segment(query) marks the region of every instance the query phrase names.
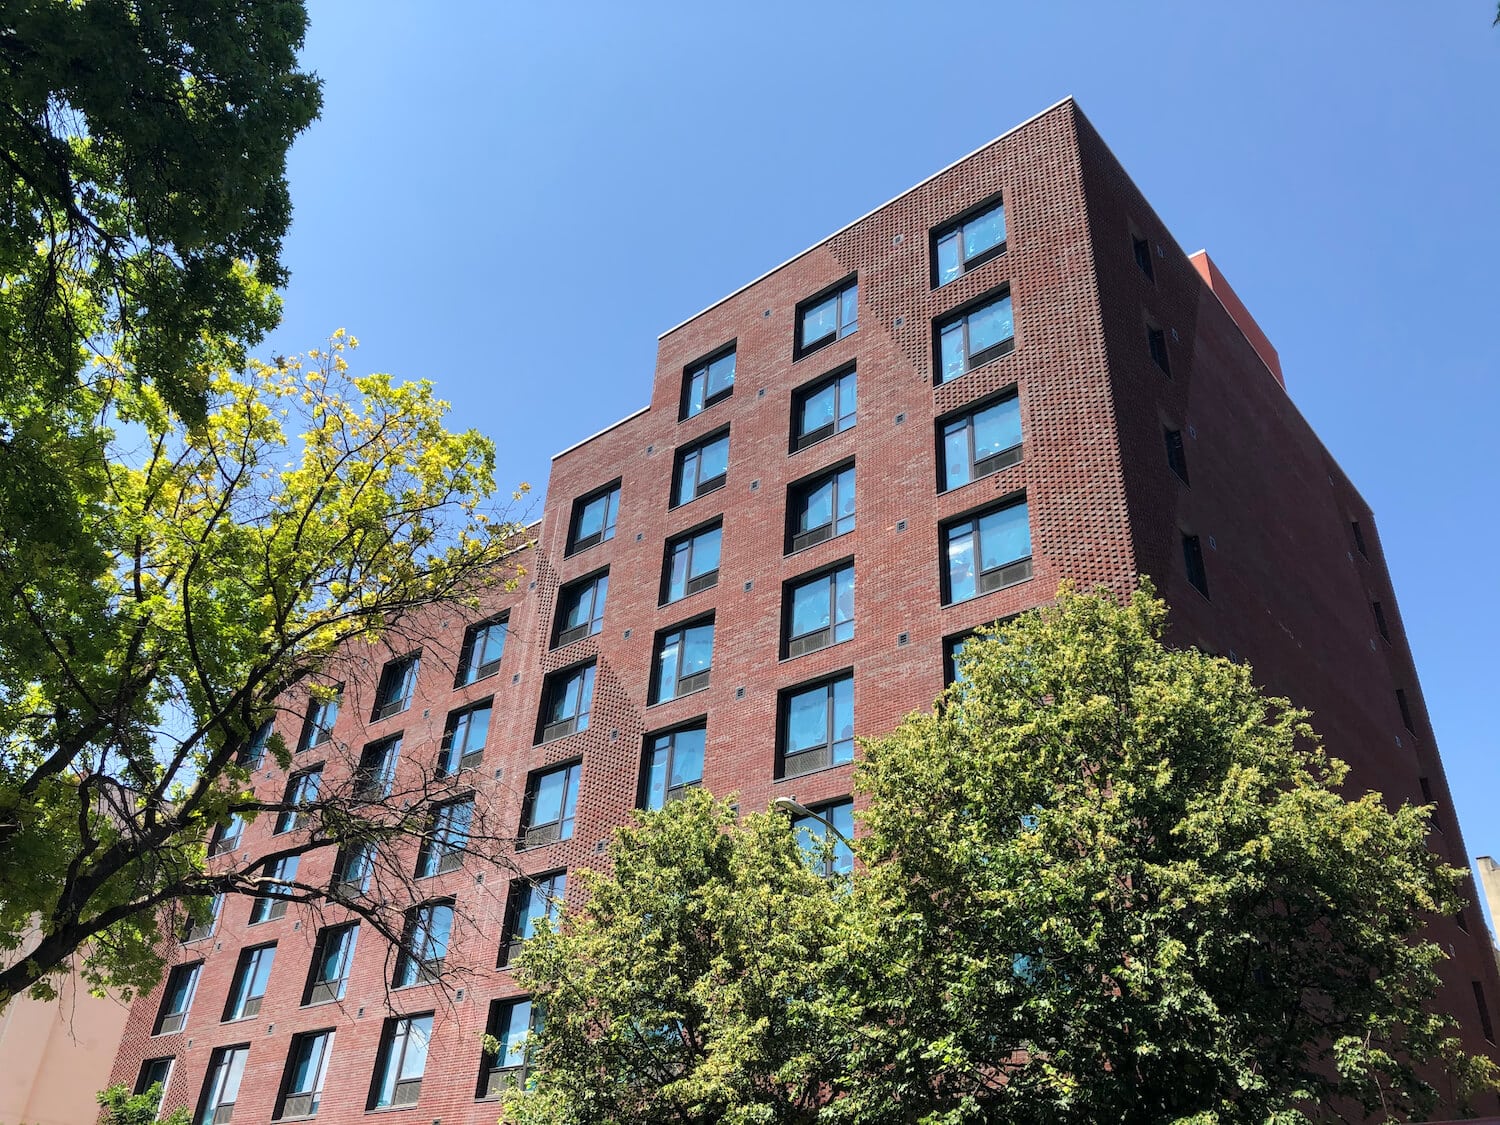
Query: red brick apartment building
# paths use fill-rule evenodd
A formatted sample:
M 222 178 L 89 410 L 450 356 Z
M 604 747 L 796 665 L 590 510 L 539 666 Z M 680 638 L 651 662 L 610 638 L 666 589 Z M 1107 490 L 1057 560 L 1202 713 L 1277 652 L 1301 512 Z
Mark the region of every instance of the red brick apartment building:
M 399 732 L 403 761 L 448 754 L 472 769 L 474 806 L 518 840 L 502 863 L 436 863 L 416 924 L 429 952 L 468 972 L 445 994 L 373 935 L 337 926 L 338 918 L 234 899 L 177 951 L 168 981 L 135 1003 L 112 1079 L 130 1084 L 166 1079 L 165 1106 L 194 1106 L 198 1121 L 257 1123 L 308 1117 L 344 1125 L 375 1111 L 395 1122 L 492 1123 L 494 1089 L 515 1057 L 481 1057 L 486 1026 L 507 1044 L 524 1032 L 531 1011 L 503 967 L 528 890 L 516 868 L 549 890 L 573 889 L 565 874 L 593 863 L 628 811 L 695 782 L 757 808 L 784 795 L 848 827 L 853 736 L 880 736 L 940 691 L 953 647 L 973 628 L 1047 601 L 1064 578 L 1125 593 L 1147 572 L 1171 603 L 1173 641 L 1251 661 L 1265 687 L 1311 708 L 1330 747 L 1354 766 L 1353 785 L 1440 808 L 1432 845 L 1463 866 L 1465 852 L 1371 512 L 1287 396 L 1277 354 L 1207 256 L 1185 254 L 1072 101 L 1066 99 L 662 335 L 649 405 L 555 457 L 527 579 L 515 593 L 497 592 L 478 621 L 434 619 L 414 676 L 374 659 L 331 725 L 294 699 L 279 720 L 289 744 L 313 726 L 344 747 L 374 746 Z M 1469 1051 L 1489 1051 L 1500 981 L 1481 917 L 1473 908 L 1432 928 L 1452 954 L 1439 1003 L 1459 1016 Z M 275 800 L 289 781 L 272 766 L 255 775 L 260 792 Z M 238 848 L 266 851 L 273 824 L 248 826 Z M 333 860 L 310 854 L 300 879 L 333 879 Z

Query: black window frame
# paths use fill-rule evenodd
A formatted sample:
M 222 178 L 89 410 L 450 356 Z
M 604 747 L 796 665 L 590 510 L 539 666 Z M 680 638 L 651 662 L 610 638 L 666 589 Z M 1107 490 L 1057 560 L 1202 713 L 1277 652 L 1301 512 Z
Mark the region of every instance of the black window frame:
M 1369 554 L 1366 541 L 1363 534 L 1360 520 L 1354 519 L 1350 521 L 1351 532 L 1356 546 L 1361 556 L 1367 559 L 1369 558 Z
M 851 587 L 855 587 L 855 568 L 853 555 L 787 580 L 783 583 L 780 658 L 786 660 L 813 653 L 853 639 L 857 617 L 852 610 L 848 622 L 848 637 L 838 638 L 838 579 L 844 572 L 848 571 Z M 820 629 L 793 636 L 795 594 L 801 589 L 817 583 L 827 583 L 829 606 L 829 624 Z
M 408 710 L 415 696 L 420 668 L 421 651 L 417 650 L 389 660 L 383 666 L 377 687 L 370 722 L 377 722 Z
M 474 794 L 470 793 L 435 803 L 432 808 L 430 824 L 420 843 L 414 874 L 415 879 L 433 878 L 462 868 L 472 828 L 476 802 Z M 468 808 L 460 829 L 455 828 L 453 818 L 458 810 L 464 806 Z
M 717 586 L 722 564 L 723 534 L 723 516 L 719 517 L 668 538 L 664 546 L 663 567 L 658 604 L 659 608 L 684 600 L 693 595 Z M 697 541 L 710 533 L 718 533 L 720 564 L 696 576 L 692 574 Z M 673 565 L 677 552 L 682 549 L 686 550 L 687 560 L 684 572 L 684 592 L 675 598 L 671 596 Z
M 389 796 L 394 783 L 396 768 L 402 746 L 404 732 L 396 732 L 365 744 L 355 768 L 353 780 L 353 796 L 357 801 L 374 802 Z
M 209 850 L 209 858 L 231 853 L 237 850 L 243 836 L 245 821 L 239 813 L 232 813 L 229 821 L 215 827 Z
M 1189 584 L 1199 592 L 1206 599 L 1210 597 L 1206 569 L 1206 564 L 1200 536 L 1183 532 L 1182 537 L 1182 546 L 1186 577 Z
M 857 423 L 858 397 L 858 371 L 856 362 L 849 362 L 794 390 L 791 402 L 790 453 L 798 452 L 854 427 Z M 802 431 L 803 414 L 808 402 L 831 387 L 834 397 L 834 417 L 832 421 L 810 431 Z M 853 388 L 854 408 L 845 414 L 842 404 L 844 380 L 854 378 Z
M 255 1017 L 261 1009 L 266 991 L 269 987 L 269 977 L 274 968 L 277 943 L 273 941 L 243 947 L 239 950 L 220 1022 L 231 1022 Z M 258 995 L 248 995 L 248 989 L 255 986 L 255 978 L 260 972 L 260 960 L 261 956 L 268 956 L 270 961 L 266 968 L 266 978 Z
M 195 922 L 190 915 L 182 931 L 181 942 L 187 944 L 207 939 L 215 933 L 224 901 L 224 892 L 219 892 L 212 896 L 209 918 L 204 923 Z
M 938 491 L 942 493 L 955 490 L 1020 463 L 1024 457 L 1025 439 L 1023 430 L 1021 439 L 1011 446 L 981 458 L 975 458 L 975 435 L 978 416 L 992 409 L 1014 403 L 1018 421 L 1020 421 L 1020 399 L 1018 386 L 1014 384 L 1000 392 L 985 397 L 941 416 L 935 421 L 935 432 Z M 960 425 L 966 430 L 968 480 L 952 485 L 948 483 L 947 439 L 949 432 Z
M 1416 726 L 1413 712 L 1408 697 L 1404 688 L 1395 688 L 1394 693 L 1403 725 L 1409 733 L 1416 734 Z
M 1165 329 L 1149 321 L 1146 330 L 1147 334 L 1148 352 L 1154 364 L 1164 376 L 1171 378 L 1171 365 L 1166 333 Z
M 233 1119 L 233 1113 L 248 1064 L 249 1042 L 216 1047 L 212 1052 L 193 1120 L 196 1125 L 225 1125 Z M 245 1057 L 240 1066 L 240 1080 L 236 1087 L 235 1098 L 227 1102 L 221 1100 L 227 1075 L 234 1067 L 233 1056 L 242 1053 Z
M 535 744 L 540 745 L 556 741 L 586 731 L 589 726 L 597 674 L 597 660 L 589 660 L 560 669 L 548 674 L 544 680 Z M 572 715 L 548 721 L 548 716 L 559 697 L 569 689 L 576 676 L 581 679 L 579 703 Z
M 337 850 L 330 881 L 330 894 L 336 898 L 357 896 L 367 893 L 378 850 L 374 839 L 346 839 Z M 356 879 L 350 873 L 351 861 L 356 854 L 365 860 L 363 873 Z
M 528 937 L 520 933 L 529 920 L 538 916 L 522 914 L 531 901 L 533 889 L 545 889 L 548 906 L 541 916 L 552 922 L 566 895 L 567 868 L 558 868 L 543 873 L 513 880 L 508 889 L 502 938 L 497 957 L 497 970 L 511 967 Z
M 1137 266 L 1147 279 L 1154 283 L 1154 265 L 1152 260 L 1153 252 L 1149 238 L 1136 235 L 1132 230 L 1131 236 L 1134 259 Z
M 568 537 L 563 557 L 570 557 L 612 539 L 617 529 L 622 478 L 617 478 L 610 483 L 581 496 L 574 500 L 570 517 Z M 600 530 L 580 538 L 579 525 L 588 508 L 596 501 L 603 499 L 605 503 L 605 511 Z
M 393 1109 L 417 1104 L 424 1079 L 427 1060 L 424 1056 L 423 1075 L 403 1080 L 399 1077 L 405 1055 L 411 1041 L 411 1026 L 423 1021 L 427 1022 L 426 1034 L 429 1053 L 435 1012 L 427 1011 L 390 1016 L 384 1021 L 372 1076 L 371 1086 L 366 1105 L 367 1112 L 379 1109 Z M 396 1075 L 392 1082 L 392 1096 L 389 1102 L 380 1102 L 381 1088 L 393 1067 Z M 400 1042 L 400 1055 L 393 1058 L 398 1038 Z M 400 1030 L 402 1025 L 407 1025 L 404 1033 Z
M 737 372 L 737 340 L 732 340 L 683 368 L 682 388 L 679 406 L 679 422 L 695 417 L 722 401 L 732 396 Z M 713 393 L 708 392 L 708 371 L 717 363 L 726 358 L 733 358 L 735 362 L 731 370 L 728 385 Z M 703 396 L 701 402 L 694 398 L 695 383 L 700 373 L 703 377 Z
M 1378 600 L 1371 600 L 1372 613 L 1376 623 L 1379 634 L 1387 643 L 1391 643 L 1391 636 L 1387 619 L 1385 615 L 1382 603 Z
M 713 652 L 716 638 L 714 613 L 709 613 L 673 625 L 658 631 L 653 640 L 651 673 L 648 691 L 648 706 L 668 703 L 708 689 L 711 683 Z M 682 649 L 686 644 L 688 631 L 700 629 L 708 627 L 710 658 L 708 667 L 686 676 L 682 676 Z M 673 695 L 662 695 L 661 660 L 667 643 L 675 639 L 680 641 Z
M 264 758 L 269 740 L 274 731 L 274 718 L 268 718 L 257 726 L 240 753 L 238 761 L 245 769 L 253 771 L 259 767 Z
M 280 835 L 294 831 L 303 824 L 306 813 L 302 811 L 309 804 L 316 800 L 321 790 L 323 762 L 294 771 L 288 778 L 282 803 L 284 807 L 278 812 L 272 835 Z M 311 781 L 311 793 L 307 794 L 304 790 Z
M 257 925 L 277 920 L 285 916 L 290 901 L 291 887 L 279 890 L 268 887 L 253 899 L 250 916 L 247 925 Z M 295 880 L 300 864 L 300 855 L 290 855 L 262 863 L 260 869 L 264 877 L 289 883 Z
M 331 740 L 341 706 L 344 685 L 341 681 L 333 687 L 333 695 L 324 701 L 310 696 L 296 750 L 299 754 L 318 747 Z
M 504 1060 L 486 1050 L 482 1050 L 475 1098 L 479 1101 L 498 1099 L 506 1089 L 523 1086 L 529 1066 L 531 1049 L 529 1041 L 523 1051 L 523 1060 L 521 1064 L 499 1065 Z M 529 1008 L 526 1035 L 528 1040 L 535 1033 L 542 1018 L 540 1006 L 530 995 L 491 999 L 487 1013 L 486 1032 L 490 1039 L 501 1043 L 501 1032 L 509 1027 L 511 1012 L 524 1003 Z
M 147 1094 L 151 1088 L 159 1083 L 161 1088 L 155 1113 L 159 1116 L 162 1103 L 169 1086 L 175 1063 L 175 1055 L 149 1057 L 142 1060 L 132 1092 L 135 1097 Z
M 179 1032 L 184 1028 L 191 1011 L 201 977 L 204 961 L 200 959 L 173 966 L 168 975 L 151 1033 L 153 1037 Z M 171 1007 L 179 993 L 182 997 L 181 1007 Z M 179 984 L 183 976 L 189 979 L 184 987 Z
M 1008 248 L 1009 222 L 1002 193 L 994 193 L 929 232 L 930 284 L 935 290 L 960 279 L 973 270 L 1003 255 Z M 963 250 L 963 228 L 976 220 L 987 216 L 996 209 L 1001 212 L 1005 236 L 995 245 L 969 257 Z M 939 259 L 939 245 L 951 234 L 958 234 L 959 256 L 959 273 L 946 281 L 942 280 Z
M 857 530 L 858 520 L 858 478 L 855 458 L 849 458 L 791 483 L 788 487 L 786 510 L 786 529 L 785 554 L 791 555 Z M 834 482 L 829 522 L 798 531 L 802 521 L 800 517 L 809 499 L 829 481 Z M 850 483 L 855 495 L 855 505 L 849 526 L 839 531 L 841 496 L 840 479 L 845 472 L 853 473 Z
M 675 509 L 686 505 L 726 486 L 729 468 L 730 428 L 725 426 L 679 447 L 674 454 L 670 508 Z M 702 465 L 702 453 L 721 441 L 725 444 L 725 468 L 722 473 L 706 478 L 697 475 Z M 687 481 L 685 473 L 689 458 L 697 458 L 691 495 L 687 494 Z
M 533 771 L 528 775 L 523 804 L 521 826 L 517 844 L 518 850 L 527 850 L 571 839 L 576 826 L 578 794 L 581 788 L 582 758 L 573 759 Z M 560 804 L 559 817 L 556 821 L 534 822 L 536 801 L 542 783 L 545 778 L 558 773 L 565 774 L 564 795 Z M 569 792 L 572 796 L 572 808 L 569 807 Z
M 556 603 L 551 649 L 561 648 L 601 632 L 607 597 L 610 568 L 604 567 L 564 584 L 559 590 Z M 589 619 L 578 625 L 564 628 L 567 617 L 576 608 L 580 607 L 586 596 L 590 602 Z
M 414 904 L 405 911 L 401 940 L 391 982 L 392 990 L 431 984 L 439 980 L 445 968 L 448 954 L 451 948 L 453 924 L 456 918 L 456 900 L 451 897 L 441 897 Z M 424 943 L 431 937 L 433 912 L 444 908 L 449 912 L 447 929 L 441 955 L 427 958 L 420 957 L 416 948 L 419 935 Z
M 845 277 L 797 303 L 794 316 L 793 361 L 797 361 L 857 333 L 859 326 L 859 281 L 857 272 Z M 835 300 L 835 326 L 832 332 L 809 342 L 804 342 L 804 325 L 807 315 L 831 299 Z M 854 319 L 846 325 L 843 317 L 845 296 L 852 291 L 854 306 Z
M 332 1027 L 299 1032 L 293 1035 L 290 1041 L 286 1061 L 273 1112 L 273 1120 L 298 1120 L 315 1117 L 320 1107 L 337 1028 Z M 315 1084 L 311 1090 L 292 1090 L 294 1074 L 301 1064 L 300 1052 L 307 1049 L 318 1040 L 323 1040 L 318 1056 L 319 1061 L 313 1076 Z
M 497 674 L 503 660 L 505 648 L 508 640 L 509 612 L 505 611 L 469 625 L 466 629 L 454 682 L 455 689 L 464 687 Z M 480 640 L 482 634 L 487 642 L 489 632 L 496 629 L 500 631 L 500 654 L 489 661 L 477 665 L 473 663 L 475 651 L 484 652 Z
M 1181 430 L 1163 426 L 1163 433 L 1166 458 L 1169 469 L 1185 485 L 1190 485 L 1190 481 L 1185 452 L 1185 446 Z
M 849 667 L 809 681 L 782 689 L 777 694 L 776 780 L 803 776 L 851 763 L 854 757 L 855 740 L 852 734 L 848 740 L 837 738 L 837 687 L 846 681 L 850 686 L 850 707 L 852 720 L 854 707 L 854 668 Z M 789 752 L 792 703 L 796 698 L 820 690 L 827 693 L 828 718 L 826 728 L 829 741 Z M 838 748 L 846 741 L 850 745 L 847 759 L 840 761 Z
M 692 789 L 701 787 L 703 783 L 703 771 L 706 767 L 706 715 L 644 736 L 636 807 L 649 812 L 686 797 Z M 677 755 L 677 737 L 687 733 L 698 733 L 704 736 L 704 761 L 701 765 L 697 779 L 677 786 L 671 786 L 672 767 Z M 668 784 L 663 787 L 663 801 L 661 806 L 650 805 L 651 773 L 655 756 L 664 750 L 666 754 L 665 770 Z M 656 744 L 665 739 L 668 743 L 666 747 L 660 747 Z
M 854 858 L 852 849 L 842 836 L 842 830 L 833 824 L 831 813 L 835 810 L 848 806 L 852 826 L 847 838 L 852 839 L 854 800 L 852 794 L 819 802 L 807 807 L 807 815 L 795 814 L 791 816 L 791 827 L 794 834 L 804 830 L 819 836 L 820 854 L 815 854 L 798 842 L 805 858 L 824 879 L 852 873 Z M 843 855 L 847 855 L 847 868 L 841 861 Z
M 452 777 L 465 770 L 478 768 L 490 741 L 488 737 L 494 717 L 494 697 L 490 696 L 450 710 L 445 720 L 435 771 L 439 778 Z M 469 732 L 474 729 L 473 717 L 484 711 L 490 712 L 484 727 L 484 737 L 477 747 L 469 746 Z M 464 733 L 462 748 L 454 761 L 456 739 L 461 725 Z
M 317 933 L 300 1004 L 304 1007 L 342 1000 L 352 973 L 354 958 L 357 951 L 359 924 L 356 920 L 322 927 Z M 341 975 L 330 980 L 324 975 L 323 967 L 336 952 L 340 960 Z M 346 951 L 343 940 L 345 933 L 351 937 Z M 332 944 L 336 939 L 338 943 L 337 948 Z
M 1028 581 L 1034 576 L 1035 542 L 1031 539 L 1028 495 L 1021 491 L 944 521 L 939 525 L 940 579 L 942 605 L 947 606 L 961 604 Z M 982 521 L 986 516 L 1017 507 L 1027 508 L 1028 554 L 1002 563 L 987 570 L 982 569 L 983 548 Z M 971 596 L 959 599 L 954 596 L 951 545 L 952 533 L 969 529 L 973 532 L 974 582 L 975 591 Z
M 933 385 L 940 386 L 953 382 L 992 361 L 1013 353 L 1015 349 L 1015 310 L 1011 284 L 1007 282 L 961 305 L 932 322 Z M 974 353 L 970 351 L 968 341 L 969 319 L 978 313 L 1002 302 L 1010 302 L 1011 335 Z M 944 378 L 942 339 L 947 330 L 959 322 L 963 322 L 964 342 L 963 347 L 964 369 L 948 378 Z

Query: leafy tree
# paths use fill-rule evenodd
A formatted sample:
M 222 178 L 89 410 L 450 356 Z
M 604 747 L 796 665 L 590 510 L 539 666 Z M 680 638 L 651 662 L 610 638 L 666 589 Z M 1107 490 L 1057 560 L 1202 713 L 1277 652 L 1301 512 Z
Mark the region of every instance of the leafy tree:
M 172 1125 L 191 1125 L 192 1115 L 186 1107 L 180 1107 L 163 1117 L 157 1116 L 162 1094 L 162 1083 L 156 1083 L 139 1095 L 132 1095 L 126 1086 L 118 1085 L 99 1092 L 96 1096 L 101 1108 L 100 1125 Z
M 40 995 L 77 958 L 89 983 L 129 990 L 153 984 L 161 969 L 163 912 L 180 899 L 201 923 L 218 893 L 265 894 L 312 902 L 328 891 L 205 849 L 210 833 L 265 814 L 297 813 L 298 829 L 280 837 L 270 862 L 361 840 L 375 848 L 375 879 L 409 878 L 411 839 L 428 833 L 431 802 L 451 793 L 455 781 L 407 771 L 389 802 L 370 804 L 354 751 L 330 743 L 323 788 L 276 801 L 257 800 L 249 783 L 254 733 L 281 708 L 300 709 L 309 694 L 328 698 L 343 662 L 367 663 L 373 642 L 400 643 L 401 629 L 434 603 L 469 604 L 481 588 L 515 577 L 505 560 L 521 532 L 490 513 L 494 446 L 477 432 L 450 433 L 431 384 L 349 374 L 346 354 L 355 342 L 341 332 L 308 358 L 211 372 L 203 422 L 184 426 L 154 385 L 134 380 L 124 364 L 97 363 L 86 392 L 94 451 L 68 479 L 83 526 L 75 558 L 10 542 L 0 557 L 0 1003 L 29 988 Z M 388 886 L 336 896 L 394 941 L 402 936 L 400 905 L 412 900 Z M 293 754 L 278 733 L 266 750 L 285 769 Z M 476 819 L 467 846 L 477 850 L 487 834 Z M 22 939 L 36 921 L 40 940 Z

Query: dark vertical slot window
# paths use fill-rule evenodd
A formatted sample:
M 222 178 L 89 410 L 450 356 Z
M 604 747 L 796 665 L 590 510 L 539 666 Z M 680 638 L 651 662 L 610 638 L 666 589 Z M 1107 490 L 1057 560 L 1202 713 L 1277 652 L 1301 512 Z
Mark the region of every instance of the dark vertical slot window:
M 722 487 L 726 483 L 729 452 L 729 435 L 727 431 L 681 449 L 677 454 L 672 503 L 674 507 L 683 505 L 707 493 Z
M 941 466 L 944 490 L 951 489 L 1018 463 L 1022 457 L 1022 428 L 1018 396 L 1011 394 L 1001 400 L 982 406 L 940 423 L 941 445 Z
M 369 1109 L 416 1104 L 418 1100 L 428 1054 L 434 1014 L 387 1019 L 384 1027 L 368 1104 Z
M 1137 265 L 1143 274 L 1149 279 L 1154 281 L 1154 268 L 1149 240 L 1144 238 L 1132 237 L 1134 257 Z
M 1481 981 L 1471 981 L 1483 1035 L 1487 1041 L 1493 1044 L 1495 1039 L 1490 1013 Z
M 383 669 L 377 689 L 376 700 L 370 721 L 376 721 L 407 710 L 416 689 L 420 663 L 420 654 L 412 654 L 388 662 Z
M 1430 823 L 1435 830 L 1439 832 L 1443 831 L 1438 809 L 1429 779 L 1425 777 L 1420 777 L 1419 782 L 1422 798 L 1424 805 L 1433 806 L 1433 810 L 1430 817 Z
M 277 948 L 274 943 L 245 949 L 240 952 L 222 1020 L 227 1021 L 253 1017 L 258 1014 L 268 983 Z
M 1209 596 L 1205 565 L 1199 535 L 1183 535 L 1182 543 L 1186 574 L 1188 582 L 1205 597 Z
M 219 1047 L 213 1052 L 205 1081 L 195 1125 L 226 1125 L 232 1118 L 249 1052 L 249 1046 Z
M 144 1095 L 156 1088 L 156 1099 L 153 1116 L 159 1115 L 164 1097 L 169 1083 L 175 1057 L 145 1059 L 142 1064 L 132 1093 L 137 1096 Z
M 943 528 L 947 602 L 958 603 L 1031 578 L 1032 571 L 1028 505 L 1022 501 L 972 515 Z
M 207 916 L 201 922 L 190 917 L 185 928 L 182 939 L 184 943 L 194 942 L 208 938 L 213 935 L 223 904 L 223 893 L 213 895 Z
M 938 383 L 946 383 L 979 366 L 1014 350 L 1014 322 L 1011 295 L 1008 293 L 938 322 L 936 328 L 938 351 Z
M 853 530 L 855 526 L 855 468 L 852 464 L 791 487 L 790 491 L 788 552 L 795 552 Z
M 684 374 L 684 390 L 680 419 L 687 419 L 700 413 L 708 407 L 730 396 L 733 390 L 736 366 L 736 352 L 733 348 L 710 359 L 691 366 Z
M 302 1004 L 307 1005 L 342 999 L 351 973 L 358 934 L 358 923 L 350 923 L 325 928 L 318 933 Z
M 1152 359 L 1164 374 L 1170 375 L 1170 366 L 1165 334 L 1164 330 L 1154 327 L 1148 327 L 1147 332 L 1149 351 Z
M 315 1116 L 319 1108 L 335 1034 L 333 1030 L 299 1034 L 293 1038 L 275 1119 L 286 1119 Z
M 684 535 L 667 542 L 662 604 L 669 604 L 690 595 L 715 586 L 718 580 L 722 545 L 722 523 L 711 527 Z
M 596 669 L 593 663 L 581 667 L 549 676 L 545 693 L 541 742 L 549 741 L 587 730 L 589 723 Z
M 659 810 L 669 802 L 685 796 L 690 789 L 701 785 L 703 775 L 706 727 L 698 726 L 665 733 L 648 738 L 644 765 L 641 805 L 648 810 Z
M 322 699 L 314 698 L 310 700 L 297 748 L 298 753 L 317 747 L 330 739 L 338 716 L 342 685 L 337 685 L 330 697 Z
M 573 554 L 613 538 L 616 528 L 620 499 L 620 487 L 618 482 L 606 489 L 575 502 L 566 554 Z
M 523 818 L 522 847 L 535 847 L 571 838 L 574 828 L 582 763 L 575 763 L 533 775 L 528 787 L 525 812 Z
M 1164 435 L 1167 463 L 1172 472 L 1185 484 L 1190 483 L 1185 455 L 1185 449 L 1181 430 L 1165 429 Z
M 289 896 L 296 892 L 288 885 L 296 879 L 300 856 L 288 856 L 274 861 L 264 869 L 264 877 L 274 882 L 253 900 L 249 922 L 253 924 L 279 919 L 285 915 L 288 906 Z
M 1368 552 L 1360 521 L 1355 520 L 1351 522 L 1351 531 L 1357 548 L 1361 556 L 1368 558 Z
M 708 687 L 711 675 L 714 629 L 712 620 L 675 629 L 658 635 L 650 702 L 654 704 L 666 702 Z
M 492 713 L 492 700 L 486 701 L 449 713 L 439 753 L 438 772 L 440 776 L 449 776 L 461 770 L 476 768 L 482 760 Z
M 857 310 L 858 286 L 856 281 L 850 281 L 834 290 L 804 302 L 798 307 L 795 358 L 800 357 L 854 333 L 858 328 Z
M 554 928 L 566 893 L 566 873 L 561 871 L 528 880 L 517 880 L 511 884 L 504 940 L 501 945 L 498 966 L 502 968 L 512 964 L 524 945 L 541 927 Z
M 415 877 L 424 878 L 454 870 L 462 865 L 474 809 L 474 801 L 470 798 L 440 805 L 434 812 L 431 828 L 420 849 Z
M 934 286 L 941 286 L 999 255 L 1006 249 L 1006 222 L 1003 204 L 997 202 L 970 217 L 948 225 L 933 233 Z
M 1403 724 L 1408 731 L 1415 733 L 1415 727 L 1407 696 L 1404 689 L 1395 689 L 1395 695 Z
M 608 572 L 578 580 L 563 587 L 558 596 L 556 635 L 553 647 L 560 647 L 599 633 L 601 629 L 608 589 Z
M 855 625 L 854 608 L 854 568 L 852 563 L 789 586 L 786 605 L 786 639 L 783 652 L 788 658 L 803 655 L 853 638 Z
M 374 801 L 388 797 L 393 785 L 402 739 L 399 734 L 367 745 L 362 751 L 355 775 L 354 795 L 359 800 Z
M 174 967 L 169 975 L 161 1005 L 152 1034 L 157 1035 L 180 1031 L 185 1024 L 195 993 L 202 966 L 202 961 Z
M 1372 601 L 1371 607 L 1378 631 L 1381 637 L 1388 642 L 1391 640 L 1388 624 L 1380 601 Z
M 461 687 L 497 673 L 502 658 L 508 633 L 508 616 L 502 616 L 469 627 L 466 632 L 460 656 L 459 667 L 454 687 Z
M 797 776 L 853 760 L 854 745 L 853 720 L 853 676 L 845 675 L 833 680 L 784 693 L 781 718 L 782 776 Z
M 798 816 L 793 819 L 792 826 L 799 845 L 810 864 L 826 877 L 851 872 L 853 867 L 853 852 L 845 841 L 854 837 L 853 800 L 846 799 L 809 810 L 813 816 Z
M 793 402 L 793 451 L 800 450 L 836 433 L 852 428 L 856 423 L 857 400 L 857 378 L 854 369 L 823 381 L 804 391 L 796 392 Z
M 529 1037 L 542 1026 L 542 1011 L 528 999 L 491 1001 L 486 1031 L 499 1047 L 496 1052 L 484 1052 L 482 1056 L 477 1098 L 496 1098 L 506 1089 L 523 1085 L 529 1054 Z
M 408 912 L 392 987 L 401 987 L 434 981 L 442 974 L 448 947 L 454 913 L 452 903 L 446 901 L 421 905 Z

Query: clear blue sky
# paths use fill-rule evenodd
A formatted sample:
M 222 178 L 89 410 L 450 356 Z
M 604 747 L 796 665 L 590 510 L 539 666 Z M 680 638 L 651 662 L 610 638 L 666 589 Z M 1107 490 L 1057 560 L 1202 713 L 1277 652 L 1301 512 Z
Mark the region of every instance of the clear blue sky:
M 435 379 L 458 417 L 498 440 L 501 482 L 545 484 L 550 454 L 646 404 L 657 334 L 1069 93 L 1073 94 L 1187 251 L 1207 246 L 1281 353 L 1291 395 L 1374 508 L 1471 854 L 1499 854 L 1500 554 L 1500 356 L 1495 271 L 1500 258 L 1500 41 L 1491 0 L 1258 3 L 1159 2 L 622 4 L 412 3 L 314 0 L 305 61 L 325 79 L 326 110 L 290 160 L 295 222 L 285 256 L 294 274 L 275 350 L 304 350 L 341 325 L 362 338 L 358 367 Z

